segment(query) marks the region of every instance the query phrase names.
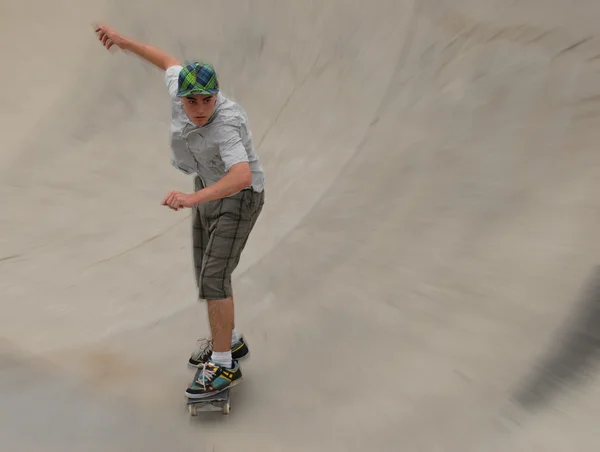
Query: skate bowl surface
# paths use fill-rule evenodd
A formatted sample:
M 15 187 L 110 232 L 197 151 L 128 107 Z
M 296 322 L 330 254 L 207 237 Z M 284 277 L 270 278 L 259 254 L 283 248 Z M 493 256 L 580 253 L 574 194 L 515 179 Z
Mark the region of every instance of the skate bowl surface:
M 562 0 L 507 2 L 496 0 L 379 0 L 366 7 L 342 1 L 286 3 L 264 0 L 211 3 L 186 0 L 151 5 L 146 2 L 21 2 L 1 0 L 2 50 L 7 57 L 0 114 L 4 128 L 0 172 L 0 435 L 7 451 L 121 450 L 282 451 L 577 451 L 598 449 L 594 420 L 600 411 L 600 388 L 598 384 L 599 258 L 600 127 L 600 40 L 596 33 L 600 4 Z M 251 345 L 251 358 L 243 363 L 244 383 L 232 391 L 232 415 L 209 414 L 188 419 L 183 393 L 193 374 L 185 365 L 196 340 L 209 331 L 204 304 L 196 302 L 191 255 L 189 211 L 173 212 L 159 204 L 169 189 L 192 190 L 192 180 L 170 166 L 168 127 L 170 108 L 161 72 L 129 54 L 105 52 L 93 34 L 92 22 L 104 22 L 130 36 L 165 49 L 182 59 L 206 58 L 217 67 L 225 95 L 240 102 L 248 112 L 257 149 L 266 172 L 266 205 L 234 277 L 237 326 Z

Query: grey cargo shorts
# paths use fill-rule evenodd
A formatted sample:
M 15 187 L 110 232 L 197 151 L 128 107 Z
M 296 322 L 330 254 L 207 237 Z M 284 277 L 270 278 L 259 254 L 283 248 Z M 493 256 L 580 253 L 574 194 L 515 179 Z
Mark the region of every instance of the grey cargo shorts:
M 256 192 L 251 189 L 247 189 L 229 197 L 198 205 L 192 208 L 192 222 L 193 256 L 195 271 L 195 276 L 200 299 L 209 300 L 217 300 L 227 298 L 232 295 L 232 286 L 231 282 L 232 274 L 237 266 L 250 234 L 262 210 L 264 202 L 264 191 Z M 195 180 L 195 191 L 204 188 L 201 179 L 196 175 Z

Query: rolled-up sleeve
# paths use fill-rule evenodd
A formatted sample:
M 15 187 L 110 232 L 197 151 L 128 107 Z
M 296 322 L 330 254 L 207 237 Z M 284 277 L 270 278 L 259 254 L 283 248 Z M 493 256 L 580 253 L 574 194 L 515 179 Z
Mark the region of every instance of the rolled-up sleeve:
M 242 140 L 241 127 L 237 124 L 233 122 L 229 122 L 220 126 L 217 136 L 217 142 L 222 160 L 225 165 L 225 169 L 228 171 L 236 164 L 249 161 L 248 155 Z
M 164 76 L 166 86 L 171 97 L 176 97 L 178 89 L 178 82 L 179 74 L 182 68 L 180 65 L 170 66 L 170 67 L 166 69 Z

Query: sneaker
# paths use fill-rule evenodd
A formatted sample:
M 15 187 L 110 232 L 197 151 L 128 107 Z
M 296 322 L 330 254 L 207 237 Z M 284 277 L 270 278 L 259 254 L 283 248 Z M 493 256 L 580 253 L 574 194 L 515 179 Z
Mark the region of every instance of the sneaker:
M 199 346 L 190 357 L 188 362 L 191 367 L 200 367 L 211 359 L 213 348 L 212 340 L 203 339 L 199 341 Z M 239 341 L 232 345 L 232 360 L 238 360 L 247 356 L 250 350 L 242 336 Z
M 206 398 L 223 391 L 240 383 L 242 378 L 241 368 L 236 360 L 233 360 L 231 369 L 225 368 L 211 361 L 204 363 L 198 370 L 191 385 L 187 388 L 186 393 L 187 397 L 191 399 L 199 399 Z

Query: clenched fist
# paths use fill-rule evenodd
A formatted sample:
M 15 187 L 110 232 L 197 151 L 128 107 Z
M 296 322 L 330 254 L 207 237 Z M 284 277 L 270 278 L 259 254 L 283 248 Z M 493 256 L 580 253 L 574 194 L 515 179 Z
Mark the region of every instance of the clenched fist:
M 195 194 L 187 194 L 174 190 L 169 193 L 165 198 L 162 203 L 162 205 L 167 206 L 176 211 L 182 208 L 190 208 L 194 206 L 197 202 Z
M 98 36 L 98 38 L 109 51 L 113 45 L 115 45 L 123 50 L 127 42 L 126 38 L 114 30 L 104 25 L 99 25 L 95 30 Z

